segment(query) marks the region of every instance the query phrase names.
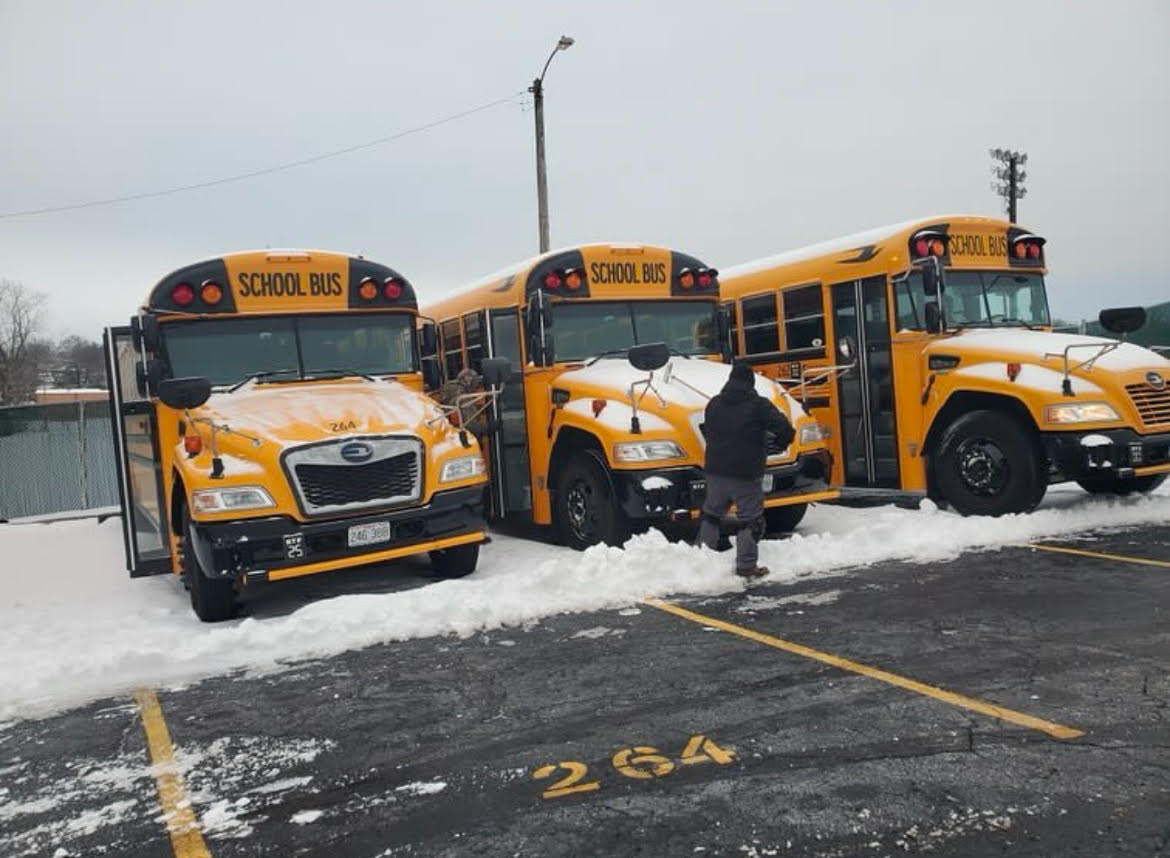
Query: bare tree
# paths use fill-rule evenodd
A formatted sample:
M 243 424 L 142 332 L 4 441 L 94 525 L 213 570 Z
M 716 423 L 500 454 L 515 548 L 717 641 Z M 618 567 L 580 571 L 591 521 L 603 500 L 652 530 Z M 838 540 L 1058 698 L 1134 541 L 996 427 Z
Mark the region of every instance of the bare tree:
M 46 358 L 45 351 L 38 342 L 37 335 L 42 324 L 46 295 L 28 289 L 20 282 L 0 279 L 0 405 L 11 405 L 31 400 L 37 387 L 40 365 Z

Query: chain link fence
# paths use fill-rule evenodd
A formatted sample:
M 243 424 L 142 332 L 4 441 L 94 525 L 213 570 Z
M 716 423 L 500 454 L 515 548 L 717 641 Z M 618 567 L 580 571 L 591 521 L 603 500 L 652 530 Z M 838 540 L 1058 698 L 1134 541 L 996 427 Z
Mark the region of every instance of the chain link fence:
M 115 457 L 108 402 L 90 401 L 0 408 L 0 519 L 115 506 L 119 504 Z

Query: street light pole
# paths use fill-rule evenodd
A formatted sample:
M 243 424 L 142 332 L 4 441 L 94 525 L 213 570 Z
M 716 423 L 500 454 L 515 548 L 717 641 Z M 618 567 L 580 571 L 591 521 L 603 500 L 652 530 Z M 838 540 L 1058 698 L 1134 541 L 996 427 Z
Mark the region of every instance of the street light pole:
M 551 62 L 556 53 L 568 49 L 575 41 L 570 37 L 562 36 L 546 62 L 539 77 L 535 79 L 529 90 L 534 97 L 536 157 L 539 233 L 539 243 L 540 253 L 546 253 L 550 245 L 547 190 L 547 176 L 545 152 L 545 140 L 543 102 L 543 80 Z

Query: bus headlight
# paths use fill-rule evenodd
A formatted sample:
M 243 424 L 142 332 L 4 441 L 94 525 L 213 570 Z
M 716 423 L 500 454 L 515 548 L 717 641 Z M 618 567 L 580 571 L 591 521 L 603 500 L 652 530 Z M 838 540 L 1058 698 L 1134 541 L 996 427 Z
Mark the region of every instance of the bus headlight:
M 192 495 L 192 508 L 196 513 L 212 513 L 269 508 L 277 506 L 267 491 L 259 486 L 240 486 L 194 491 Z
M 1111 406 L 1103 402 L 1089 402 L 1085 403 L 1072 403 L 1056 405 L 1050 405 L 1045 408 L 1044 417 L 1046 423 L 1059 424 L 1118 421 L 1120 417 Z
M 679 445 L 672 441 L 664 440 L 650 441 L 630 442 L 615 444 L 613 448 L 613 457 L 616 462 L 641 462 L 685 458 L 685 454 Z
M 799 443 L 802 445 L 810 445 L 828 441 L 832 435 L 832 431 L 830 427 L 815 421 L 805 424 L 800 428 L 799 437 Z
M 483 458 L 479 455 L 471 455 L 449 460 L 443 464 L 439 479 L 440 483 L 445 483 L 467 479 L 486 473 L 486 468 Z

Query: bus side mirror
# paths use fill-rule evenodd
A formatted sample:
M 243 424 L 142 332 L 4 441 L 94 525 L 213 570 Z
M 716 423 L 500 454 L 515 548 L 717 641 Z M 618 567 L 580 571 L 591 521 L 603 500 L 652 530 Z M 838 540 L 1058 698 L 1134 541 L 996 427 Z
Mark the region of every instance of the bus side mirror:
M 424 321 L 421 326 L 420 331 L 420 346 L 423 357 L 437 355 L 438 349 L 438 337 L 436 324 L 432 321 Z
M 857 358 L 857 348 L 853 337 L 847 335 L 839 339 L 837 347 L 839 359 L 847 363 L 851 364 L 855 362 Z
M 205 403 L 211 395 L 211 386 L 208 379 L 200 377 L 187 377 L 175 379 L 166 379 L 158 383 L 158 398 L 168 407 L 178 410 L 185 410 L 198 407 Z
M 1117 335 L 1122 336 L 1135 332 L 1143 327 L 1147 320 L 1146 309 L 1139 307 L 1110 308 L 1101 310 L 1099 314 L 1099 322 L 1104 330 Z
M 505 357 L 484 358 L 481 363 L 481 370 L 485 387 L 490 388 L 498 387 L 504 384 L 511 375 L 511 361 Z
M 927 264 L 922 268 L 923 286 L 924 294 L 928 297 L 938 298 L 941 286 L 941 277 L 938 269 L 935 264 Z
M 942 329 L 942 323 L 940 310 L 937 301 L 927 301 L 924 305 L 924 320 L 927 331 L 931 333 L 939 333 Z
M 424 389 L 428 391 L 436 390 L 441 387 L 442 382 L 441 377 L 441 370 L 438 357 L 433 356 L 422 358 L 421 365 Z
M 153 314 L 148 313 L 139 317 L 139 336 L 140 342 L 147 352 L 154 354 L 159 352 L 161 343 L 158 320 Z
M 156 395 L 160 383 L 166 378 L 169 371 L 168 365 L 162 359 L 152 358 L 145 361 L 145 368 L 142 362 L 136 362 L 136 385 L 139 396 L 146 397 Z
M 627 353 L 627 358 L 630 364 L 636 369 L 646 372 L 654 371 L 662 367 L 669 361 L 670 355 L 669 349 L 665 343 L 658 342 L 632 346 Z
M 730 363 L 734 353 L 734 349 L 731 334 L 731 323 L 730 312 L 726 307 L 722 307 L 717 312 L 718 347 L 725 363 Z

